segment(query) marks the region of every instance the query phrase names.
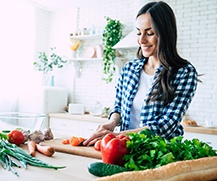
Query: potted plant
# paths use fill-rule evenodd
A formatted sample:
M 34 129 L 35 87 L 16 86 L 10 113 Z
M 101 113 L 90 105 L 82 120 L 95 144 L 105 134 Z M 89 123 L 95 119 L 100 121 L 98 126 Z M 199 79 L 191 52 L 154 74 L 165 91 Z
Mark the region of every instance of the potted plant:
M 52 71 L 54 67 L 61 68 L 62 68 L 67 61 L 65 60 L 54 52 L 56 48 L 51 48 L 52 53 L 50 54 L 50 58 L 48 58 L 48 55 L 44 52 L 39 52 L 38 59 L 39 57 L 39 61 L 37 61 L 33 62 L 34 67 L 39 71 L 42 71 L 43 73 L 43 85 L 47 85 L 49 80 L 48 77 L 48 72 Z
M 102 79 L 104 80 L 108 83 L 112 82 L 114 73 L 116 71 L 115 64 L 115 57 L 116 59 L 115 51 L 112 47 L 119 42 L 122 36 L 122 34 L 123 26 L 119 20 L 114 20 L 108 17 L 106 17 L 107 23 L 103 32 L 103 37 L 102 41 L 104 46 L 103 57 L 103 72 L 105 77 Z

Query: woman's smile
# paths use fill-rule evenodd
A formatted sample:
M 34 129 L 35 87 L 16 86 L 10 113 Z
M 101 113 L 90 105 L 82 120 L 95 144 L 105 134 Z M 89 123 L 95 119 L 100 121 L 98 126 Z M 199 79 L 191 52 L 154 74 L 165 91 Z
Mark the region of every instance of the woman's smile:
M 154 56 L 156 57 L 157 53 L 157 47 L 158 45 L 157 36 L 154 31 L 152 27 L 150 16 L 148 13 L 147 13 L 140 15 L 137 19 L 136 23 L 137 31 L 137 41 L 141 48 L 143 56 L 145 57 L 149 57 Z
M 149 46 L 145 45 L 141 45 L 142 52 L 143 51 L 150 51 L 150 50 L 152 46 L 152 45 Z

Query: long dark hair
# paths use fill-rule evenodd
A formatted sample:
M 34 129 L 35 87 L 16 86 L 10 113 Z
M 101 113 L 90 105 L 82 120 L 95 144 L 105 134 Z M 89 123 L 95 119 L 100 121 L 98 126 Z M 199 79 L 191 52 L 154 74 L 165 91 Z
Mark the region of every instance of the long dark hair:
M 178 70 L 180 68 L 185 66 L 190 63 L 186 60 L 180 57 L 177 51 L 177 32 L 176 19 L 173 11 L 169 5 L 164 2 L 161 1 L 157 2 L 152 2 L 147 4 L 140 9 L 136 17 L 136 18 L 142 14 L 149 13 L 151 18 L 152 27 L 158 38 L 158 57 L 163 67 L 161 72 L 152 89 L 153 91 L 155 86 L 157 86 L 157 90 L 152 92 L 149 100 L 161 100 L 165 102 L 165 104 L 169 103 L 174 97 L 175 91 L 172 85 L 172 80 L 174 75 Z M 140 46 L 137 53 L 137 57 L 140 59 L 149 58 L 143 56 Z

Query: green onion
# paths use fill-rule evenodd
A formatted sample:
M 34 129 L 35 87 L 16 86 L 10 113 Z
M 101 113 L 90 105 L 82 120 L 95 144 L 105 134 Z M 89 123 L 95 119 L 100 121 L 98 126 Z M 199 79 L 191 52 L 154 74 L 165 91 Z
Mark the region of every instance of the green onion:
M 30 165 L 38 167 L 56 169 L 61 169 L 66 167 L 64 166 L 54 166 L 45 162 L 42 161 L 34 157 L 33 157 L 27 153 L 21 148 L 14 144 L 9 143 L 8 141 L 4 139 L 0 139 L 0 163 L 4 169 L 10 171 L 17 176 L 19 176 L 14 167 L 16 167 L 21 168 L 20 163 L 25 169 L 27 165 Z M 12 157 L 16 159 L 20 164 L 19 164 L 12 159 Z M 4 138 L 4 135 L 2 134 L 0 138 Z

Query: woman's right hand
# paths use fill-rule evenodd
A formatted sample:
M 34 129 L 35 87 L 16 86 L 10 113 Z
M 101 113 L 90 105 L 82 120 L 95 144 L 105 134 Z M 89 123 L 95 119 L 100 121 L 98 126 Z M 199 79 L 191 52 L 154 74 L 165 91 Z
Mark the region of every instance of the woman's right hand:
M 85 146 L 89 146 L 92 145 L 97 141 L 101 139 L 107 134 L 113 132 L 113 131 L 115 127 L 112 123 L 105 123 L 107 124 L 99 125 L 95 131 L 90 137 L 91 138 L 89 138 L 83 142 L 84 147 Z
M 83 142 L 84 147 L 85 146 L 89 146 L 92 145 L 97 141 L 101 139 L 107 134 L 113 132 L 116 126 L 117 126 L 117 122 L 119 122 L 120 118 L 119 114 L 117 113 L 113 113 L 109 121 L 106 123 L 98 126 L 94 133 L 89 137 L 91 138 L 89 138 Z

